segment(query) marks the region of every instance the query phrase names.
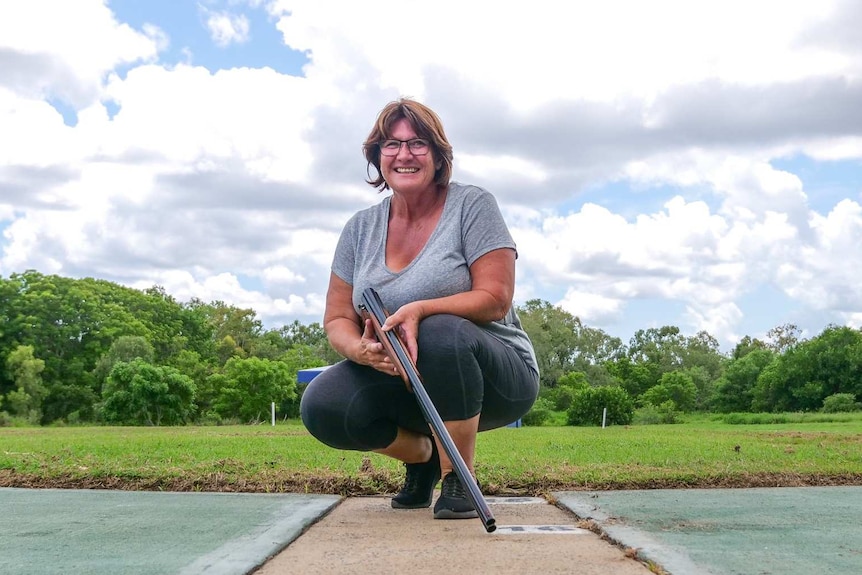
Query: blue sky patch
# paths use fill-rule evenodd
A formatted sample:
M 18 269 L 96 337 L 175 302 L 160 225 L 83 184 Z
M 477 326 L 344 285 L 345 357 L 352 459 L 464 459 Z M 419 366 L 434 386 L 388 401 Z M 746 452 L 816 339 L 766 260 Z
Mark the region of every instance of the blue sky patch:
M 737 300 L 737 304 L 745 316 L 736 328 L 740 335 L 747 335 L 762 339 L 766 331 L 775 327 L 788 323 L 792 323 L 791 319 L 799 313 L 799 304 L 787 297 L 785 293 L 771 285 L 761 284 Z
M 810 208 L 822 214 L 828 213 L 842 200 L 850 198 L 862 203 L 862 163 L 858 159 L 829 161 L 821 160 L 816 161 L 807 156 L 798 155 L 788 158 L 772 161 L 771 165 L 775 168 L 795 174 L 803 182 L 803 189 L 807 196 Z
M 707 190 L 700 188 L 685 188 L 670 185 L 644 186 L 633 186 L 627 179 L 605 183 L 587 188 L 559 206 L 558 213 L 565 214 L 579 212 L 584 204 L 591 203 L 604 207 L 614 214 L 622 216 L 630 223 L 635 221 L 637 217 L 646 214 L 662 213 L 666 211 L 665 204 L 676 196 L 684 196 L 686 203 L 704 201 L 709 207 L 712 214 L 719 210 L 721 198 Z
M 187 2 L 172 0 L 111 0 L 108 5 L 117 19 L 139 30 L 147 23 L 157 26 L 168 36 L 170 43 L 166 51 L 160 54 L 161 63 L 170 65 L 182 63 L 205 67 L 212 72 L 239 67 L 259 68 L 268 67 L 278 72 L 294 76 L 303 76 L 302 68 L 309 60 L 305 53 L 290 48 L 284 44 L 282 35 L 275 27 L 275 23 L 264 9 L 230 2 Z M 225 46 L 219 46 L 212 38 L 206 24 L 208 15 L 224 12 L 237 16 L 244 15 L 249 22 L 249 36 L 247 41 L 239 43 L 233 42 Z
M 237 280 L 242 287 L 246 290 L 264 293 L 267 291 L 261 278 L 244 274 L 236 274 Z
M 63 117 L 63 121 L 66 126 L 73 127 L 77 126 L 78 120 L 77 111 L 70 105 L 59 98 L 47 98 L 46 101 Z
M 626 302 L 621 319 L 615 321 L 613 326 L 599 327 L 612 336 L 620 338 L 624 344 L 628 345 L 636 331 L 643 329 L 660 328 L 666 325 L 677 325 L 684 334 L 694 335 L 695 330 L 681 322 L 679 318 L 684 316 L 686 309 L 685 302 L 651 298 L 644 299 L 633 299 Z M 585 323 L 589 326 L 598 325 L 585 319 Z M 656 317 L 665 318 L 665 321 L 656 322 Z

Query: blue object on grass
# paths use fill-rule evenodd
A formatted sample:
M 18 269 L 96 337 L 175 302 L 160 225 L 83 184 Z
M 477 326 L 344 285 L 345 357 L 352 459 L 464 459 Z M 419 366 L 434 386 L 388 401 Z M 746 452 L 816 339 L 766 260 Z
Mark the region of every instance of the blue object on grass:
M 330 366 L 325 366 L 321 367 L 311 368 L 299 370 L 297 373 L 297 379 L 298 383 L 309 383 L 318 375 L 328 368 Z

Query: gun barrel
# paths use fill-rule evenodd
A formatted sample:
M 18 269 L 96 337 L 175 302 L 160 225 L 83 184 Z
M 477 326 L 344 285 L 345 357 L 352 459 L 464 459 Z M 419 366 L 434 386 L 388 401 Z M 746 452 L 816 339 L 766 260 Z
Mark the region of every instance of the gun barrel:
M 487 532 L 493 532 L 496 528 L 495 519 L 477 484 L 467 466 L 430 397 L 425 389 L 418 371 L 401 340 L 394 331 L 383 332 L 380 328 L 386 319 L 387 314 L 377 293 L 373 288 L 366 288 L 362 295 L 364 309 L 370 314 L 379 338 L 386 338 L 388 345 L 396 355 L 393 359 L 401 370 L 402 376 L 406 376 L 426 421 L 439 441 L 453 465 L 454 470 L 462 484 L 466 488 L 468 497 L 476 510 Z

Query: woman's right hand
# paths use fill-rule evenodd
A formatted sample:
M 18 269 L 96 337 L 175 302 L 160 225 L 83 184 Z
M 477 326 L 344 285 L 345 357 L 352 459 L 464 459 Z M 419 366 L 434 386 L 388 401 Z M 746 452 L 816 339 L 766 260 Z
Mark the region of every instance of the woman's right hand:
M 353 359 L 357 363 L 367 365 L 389 375 L 397 375 L 397 369 L 385 351 L 383 344 L 378 340 L 374 330 L 372 322 L 369 318 L 364 321 L 364 329 L 360 339 L 358 357 Z
M 378 341 L 370 319 L 363 321 L 357 314 L 352 302 L 353 287 L 331 272 L 324 317 L 324 326 L 331 345 L 342 356 L 358 364 L 367 365 L 387 374 L 396 375 L 397 373 L 393 364 L 386 354 L 382 343 Z

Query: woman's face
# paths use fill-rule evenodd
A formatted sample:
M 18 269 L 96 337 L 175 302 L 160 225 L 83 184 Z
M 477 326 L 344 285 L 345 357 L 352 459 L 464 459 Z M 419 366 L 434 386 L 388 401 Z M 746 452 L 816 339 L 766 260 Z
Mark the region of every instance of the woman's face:
M 400 119 L 393 124 L 392 133 L 388 139 L 402 141 L 396 155 L 390 156 L 384 155 L 381 151 L 381 172 L 390 188 L 400 193 L 422 192 L 435 186 L 435 159 L 430 142 L 426 153 L 421 154 L 422 148 L 421 143 L 415 143 L 411 146 L 406 143 L 411 140 L 419 138 L 407 119 Z

